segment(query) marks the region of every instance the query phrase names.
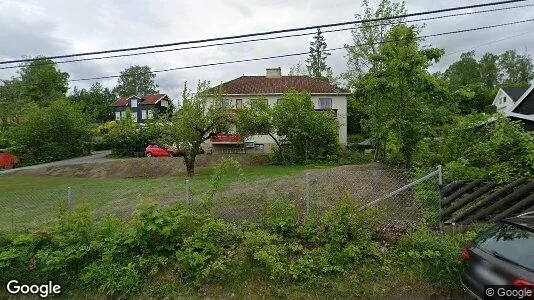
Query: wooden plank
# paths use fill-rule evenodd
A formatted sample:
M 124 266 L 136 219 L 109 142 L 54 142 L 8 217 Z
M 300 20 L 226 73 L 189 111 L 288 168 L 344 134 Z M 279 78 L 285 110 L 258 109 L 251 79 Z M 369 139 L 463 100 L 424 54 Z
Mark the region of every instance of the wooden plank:
M 456 181 L 455 181 L 446 185 L 443 189 L 443 197 L 447 197 L 448 196 L 453 192 L 458 189 L 469 181 L 465 180 L 458 180 Z
M 473 192 L 473 193 L 465 195 L 465 196 L 459 199 L 453 203 L 446 209 L 443 212 L 443 217 L 446 217 L 450 215 L 454 212 L 465 206 L 467 204 L 477 199 L 488 192 L 493 189 L 496 185 L 495 183 L 489 182 L 490 183 L 486 183 L 478 189 Z
M 480 211 L 475 215 L 473 217 L 473 221 L 476 220 L 483 219 L 489 217 L 492 213 L 505 206 L 511 202 L 520 198 L 521 198 L 530 192 L 534 187 L 534 181 L 529 181 L 510 194 L 499 200 L 498 200 L 493 204 Z
M 449 196 L 444 198 L 443 203 L 444 207 L 449 205 L 458 198 L 464 194 L 470 191 L 474 188 L 480 185 L 483 181 L 482 179 L 478 179 L 468 183 L 457 190 Z
M 522 209 L 531 206 L 529 205 L 534 205 L 534 194 L 530 194 L 529 196 L 523 199 L 512 206 L 506 210 L 498 214 L 489 220 L 492 222 L 503 219 L 504 218 L 509 217 L 517 213 L 520 213 Z
M 501 197 L 513 191 L 513 189 L 527 181 L 526 177 L 518 179 L 518 180 L 511 182 L 487 196 L 482 200 L 474 207 L 467 211 L 456 217 L 456 222 L 462 221 L 465 219 L 466 224 L 470 223 L 478 217 L 476 214 L 482 210 L 479 209 L 488 207 L 496 201 Z

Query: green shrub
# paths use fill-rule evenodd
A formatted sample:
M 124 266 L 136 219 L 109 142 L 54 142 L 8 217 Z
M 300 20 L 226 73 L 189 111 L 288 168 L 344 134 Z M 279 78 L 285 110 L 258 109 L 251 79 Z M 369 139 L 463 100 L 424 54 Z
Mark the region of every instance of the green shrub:
M 450 234 L 444 234 L 440 235 L 433 233 L 426 229 L 419 229 L 401 238 L 395 246 L 394 251 L 396 259 L 402 267 L 424 278 L 430 283 L 452 289 L 459 289 L 460 275 L 462 265 L 460 258 L 461 248 L 474 238 L 475 232 L 468 232 L 461 234 L 454 235 Z
M 47 107 L 32 106 L 24 118 L 24 122 L 19 123 L 11 128 L 7 135 L 11 142 L 10 148 L 20 159 L 22 165 L 27 165 L 50 162 L 84 155 L 89 152 L 90 131 L 88 122 L 85 115 L 76 106 L 65 100 L 57 100 Z
M 294 230 L 297 226 L 298 216 L 298 212 L 296 206 L 292 203 L 284 199 L 280 198 L 269 199 L 266 203 L 265 212 L 263 216 L 263 222 L 267 228 L 274 232 L 284 235 L 289 236 L 293 233 Z

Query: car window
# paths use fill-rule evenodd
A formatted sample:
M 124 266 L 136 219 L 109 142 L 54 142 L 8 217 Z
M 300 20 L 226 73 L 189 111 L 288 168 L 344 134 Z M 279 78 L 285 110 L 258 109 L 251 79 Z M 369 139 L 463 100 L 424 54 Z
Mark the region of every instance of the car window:
M 529 270 L 534 272 L 534 232 L 525 229 L 521 227 L 506 223 L 501 223 L 480 236 L 475 241 L 475 246 L 486 252 L 503 258 L 508 261 L 521 266 Z

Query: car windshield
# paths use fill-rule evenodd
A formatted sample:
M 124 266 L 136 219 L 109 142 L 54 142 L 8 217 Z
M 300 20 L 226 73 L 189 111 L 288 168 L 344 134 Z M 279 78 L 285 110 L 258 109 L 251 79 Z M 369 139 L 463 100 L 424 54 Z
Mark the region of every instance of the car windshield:
M 508 262 L 515 264 L 534 272 L 534 232 L 525 229 L 521 227 L 506 223 L 501 223 L 480 236 L 475 242 L 475 245 L 482 250 Z

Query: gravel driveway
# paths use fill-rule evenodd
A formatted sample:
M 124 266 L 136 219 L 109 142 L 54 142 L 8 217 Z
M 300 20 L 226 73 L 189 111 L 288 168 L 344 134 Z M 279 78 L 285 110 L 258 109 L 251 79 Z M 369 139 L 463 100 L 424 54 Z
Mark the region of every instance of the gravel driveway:
M 21 170 L 33 170 L 50 167 L 63 166 L 68 166 L 86 164 L 92 164 L 101 163 L 110 160 L 105 158 L 107 155 L 111 154 L 111 151 L 107 150 L 105 151 L 94 151 L 90 156 L 81 157 L 65 160 L 42 164 L 18 168 L 2 171 L 0 171 L 0 174 L 7 174 L 15 172 Z

